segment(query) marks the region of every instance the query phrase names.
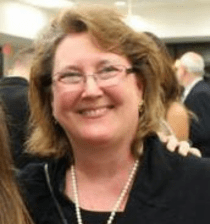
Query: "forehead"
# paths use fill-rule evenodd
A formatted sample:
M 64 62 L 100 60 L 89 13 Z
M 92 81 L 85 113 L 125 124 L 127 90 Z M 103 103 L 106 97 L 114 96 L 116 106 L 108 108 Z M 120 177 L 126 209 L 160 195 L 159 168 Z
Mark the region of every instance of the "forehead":
M 110 52 L 108 52 L 101 48 L 99 44 L 95 41 L 94 42 L 92 37 L 87 33 L 82 33 L 78 34 L 70 34 L 65 37 L 59 44 L 55 52 L 54 63 L 54 67 L 57 71 L 57 69 L 62 69 L 67 66 L 75 65 L 84 67 L 92 65 L 96 65 L 102 61 L 112 62 L 115 63 L 120 64 L 129 65 L 128 59 L 125 57 L 121 55 Z

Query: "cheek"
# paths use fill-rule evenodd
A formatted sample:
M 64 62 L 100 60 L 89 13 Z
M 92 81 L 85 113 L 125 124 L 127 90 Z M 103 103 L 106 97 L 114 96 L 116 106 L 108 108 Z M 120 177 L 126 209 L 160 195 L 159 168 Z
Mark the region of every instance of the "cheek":
M 55 88 L 53 91 L 53 98 L 52 105 L 53 115 L 57 118 L 64 112 L 68 110 L 69 111 L 71 111 L 73 109 L 76 102 L 77 96 L 78 94 L 73 93 L 66 90 L 58 89 L 60 88 Z
M 143 86 L 141 82 L 137 81 L 135 77 L 134 78 L 129 80 L 124 86 L 122 86 L 118 93 L 118 98 L 117 98 L 119 103 L 126 104 L 126 110 L 132 110 L 132 112 L 136 110 L 136 107 L 138 110 L 138 106 L 141 101 L 142 101 L 143 97 Z
M 182 80 L 183 76 L 183 70 L 181 69 L 179 69 L 177 73 L 178 79 L 181 80 Z

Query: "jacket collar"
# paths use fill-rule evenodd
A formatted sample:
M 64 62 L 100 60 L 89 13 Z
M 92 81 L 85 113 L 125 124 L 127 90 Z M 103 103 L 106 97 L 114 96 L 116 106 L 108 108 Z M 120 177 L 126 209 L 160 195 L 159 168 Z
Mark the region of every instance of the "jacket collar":
M 166 204 L 165 196 L 163 198 L 161 192 L 164 192 L 164 190 L 170 182 L 173 175 L 174 169 L 173 167 L 177 165 L 177 160 L 175 157 L 179 156 L 168 151 L 165 148 L 156 135 L 153 135 L 145 140 L 144 145 L 144 156 L 140 164 L 131 193 L 131 197 L 135 200 L 140 200 L 144 203 L 156 204 L 160 204 L 160 199 L 162 204 Z M 63 191 L 65 184 L 65 174 L 70 165 L 68 161 L 69 161 L 69 156 L 65 156 L 65 157 L 59 160 L 52 162 L 48 164 L 49 179 L 50 183 L 55 191 L 59 190 L 60 192 Z

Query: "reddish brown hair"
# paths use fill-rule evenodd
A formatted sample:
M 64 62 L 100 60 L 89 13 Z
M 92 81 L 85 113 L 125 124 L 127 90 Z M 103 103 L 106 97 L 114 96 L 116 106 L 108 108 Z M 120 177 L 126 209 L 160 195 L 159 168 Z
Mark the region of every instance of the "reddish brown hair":
M 129 59 L 133 67 L 138 78 L 143 82 L 144 88 L 144 107 L 139 117 L 139 129 L 134 141 L 134 145 L 151 133 L 156 132 L 159 128 L 159 122 L 163 114 L 163 109 L 160 97 L 160 77 L 163 71 L 163 64 L 159 57 L 158 50 L 155 44 L 143 33 L 138 33 L 134 31 L 124 23 L 120 15 L 111 9 L 103 7 L 76 7 L 78 8 L 64 10 L 55 18 L 36 43 L 36 53 L 31 72 L 30 93 L 30 98 L 32 133 L 28 143 L 28 149 L 33 152 L 43 155 L 52 156 L 62 156 L 72 148 L 65 133 L 61 127 L 55 123 L 52 113 L 51 102 L 52 98 L 51 89 L 51 76 L 55 51 L 61 40 L 68 34 L 75 33 L 88 32 L 93 39 L 97 41 L 101 48 L 107 51 L 122 55 Z M 136 147 L 133 147 L 134 153 Z

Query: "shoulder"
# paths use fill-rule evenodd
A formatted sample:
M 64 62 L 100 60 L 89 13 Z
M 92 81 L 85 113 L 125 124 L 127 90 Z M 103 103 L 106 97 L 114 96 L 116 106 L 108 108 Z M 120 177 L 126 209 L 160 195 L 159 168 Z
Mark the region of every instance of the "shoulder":
M 202 179 L 209 182 L 209 188 L 210 186 L 210 159 L 208 158 L 199 158 L 195 156 L 191 155 L 184 157 L 176 152 L 171 152 L 166 149 L 165 145 L 163 145 L 157 137 L 152 137 L 147 140 L 147 141 L 148 152 L 146 152 L 148 159 L 148 155 L 150 155 L 149 157 L 151 161 L 150 164 L 154 169 L 164 169 L 169 172 L 169 175 L 179 175 L 180 180 L 184 177 L 182 176 L 188 175 L 197 182 L 197 178 Z
M 186 106 L 193 106 L 193 104 L 196 104 L 197 109 L 198 108 L 197 105 L 206 105 L 207 108 L 209 108 L 210 106 L 209 102 L 210 98 L 210 85 L 203 81 L 201 81 L 193 88 L 187 97 L 185 101 Z
M 188 118 L 188 113 L 186 107 L 180 102 L 173 102 L 169 107 L 167 112 L 167 116 L 171 117 L 176 116 L 177 118 L 177 116 L 185 118 Z
M 49 177 L 52 184 L 54 184 L 57 177 L 64 173 L 65 173 L 66 167 L 68 166 L 67 159 L 68 158 L 63 158 L 59 159 L 46 159 L 40 160 L 36 162 L 31 162 L 28 164 L 18 172 L 17 177 L 19 183 L 24 192 L 24 193 L 28 194 L 32 193 L 32 194 L 36 192 L 40 194 L 42 190 L 43 191 L 47 188 L 48 190 L 48 180 L 47 178 Z M 39 191 L 38 189 L 40 189 L 40 193 Z
M 210 95 L 210 86 L 206 81 L 202 80 L 203 81 L 198 82 L 191 91 L 190 94 L 203 95 L 208 95 L 206 94 Z
M 46 209 L 43 207 L 47 205 L 44 203 L 46 197 L 47 192 L 48 192 L 45 178 L 44 169 L 44 163 L 31 163 L 27 165 L 17 173 L 17 177 L 22 196 L 34 221 L 37 219 L 37 214 L 41 215 L 41 211 Z M 36 210 L 37 206 L 40 209 Z M 41 199 L 42 203 L 39 203 Z
M 35 223 L 59 223 L 60 221 L 59 217 L 54 199 L 54 194 L 58 192 L 60 184 L 62 181 L 62 176 L 58 173 L 64 170 L 61 168 L 64 167 L 64 160 L 52 160 L 47 162 L 30 163 L 23 169 L 18 173 L 18 180 L 22 195 L 26 203 L 30 213 Z
M 7 77 L 0 79 L 0 94 L 3 95 L 4 99 L 9 99 L 14 101 L 15 104 L 16 100 L 22 98 L 22 97 L 27 98 L 28 89 L 29 83 L 28 85 L 28 81 L 22 78 L 16 77 Z
M 4 77 L 0 79 L 0 84 L 3 85 L 17 85 L 28 86 L 29 83 L 28 82 L 26 79 L 21 77 L 15 76 L 14 77 L 8 76 L 9 77 Z
M 166 114 L 166 119 L 174 133 L 179 140 L 187 140 L 189 137 L 189 128 L 190 122 L 189 118 L 189 113 L 188 111 L 182 103 L 177 102 L 173 102 L 169 108 Z
M 210 86 L 208 82 L 204 80 L 201 80 L 201 81 L 197 83 L 197 86 L 196 84 L 194 88 L 199 87 L 206 87 L 203 89 L 210 89 Z
M 159 140 L 157 137 L 153 136 L 147 139 L 145 143 L 145 154 L 142 166 L 138 176 L 139 178 L 136 187 L 136 203 L 143 200 L 150 210 L 151 212 L 153 208 L 160 209 L 159 215 L 163 217 L 163 220 L 170 215 L 176 223 L 205 223 L 209 218 L 210 194 L 210 163 L 209 159 L 202 159 L 192 156 L 183 157 L 175 152 L 169 152 Z
M 142 162 L 141 175 L 144 176 L 144 181 L 140 179 L 138 187 L 141 187 L 142 183 L 145 187 L 144 195 L 149 189 L 149 193 L 146 194 L 155 195 L 159 195 L 160 200 L 170 201 L 173 205 L 173 201 L 188 203 L 187 197 L 191 198 L 195 202 L 208 202 L 210 207 L 210 159 L 200 158 L 191 155 L 186 157 L 181 156 L 176 152 L 172 152 L 168 151 L 164 145 L 160 141 L 157 137 L 153 136 L 148 138 L 145 143 L 145 153 L 144 158 Z
M 29 193 L 35 192 L 33 193 L 37 192 L 38 188 L 42 188 L 43 187 L 43 183 L 45 183 L 45 176 L 44 169 L 45 163 L 43 162 L 39 162 L 35 163 L 31 163 L 27 165 L 17 173 L 17 178 L 20 186 L 23 191 L 24 194 L 27 194 L 27 192 L 31 192 Z

